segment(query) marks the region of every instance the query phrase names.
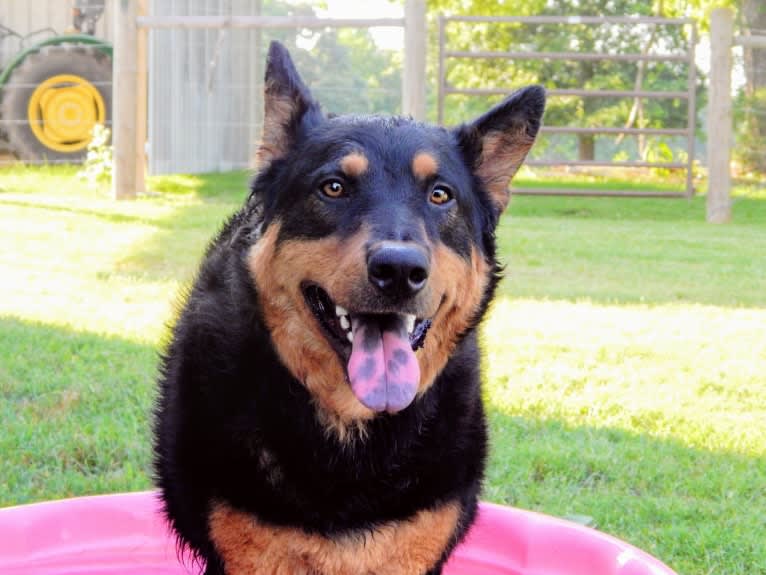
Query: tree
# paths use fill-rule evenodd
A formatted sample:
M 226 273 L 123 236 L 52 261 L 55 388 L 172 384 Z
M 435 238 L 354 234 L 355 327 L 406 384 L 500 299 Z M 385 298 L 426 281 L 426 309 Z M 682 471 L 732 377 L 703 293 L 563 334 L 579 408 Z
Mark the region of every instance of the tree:
M 395 52 L 378 49 L 367 29 L 340 29 L 320 32 L 312 49 L 307 50 L 297 49 L 294 56 L 304 78 L 311 87 L 313 93 L 327 111 L 340 114 L 397 113 L 401 107 L 401 57 Z
M 401 107 L 401 55 L 395 52 L 378 48 L 368 29 L 341 28 L 343 29 L 306 30 L 283 30 L 269 33 L 269 39 L 277 39 L 288 47 L 303 78 L 311 88 L 314 95 L 326 111 L 337 114 L 398 113 Z M 280 0 L 266 0 L 263 4 L 263 14 L 271 16 L 315 16 L 314 9 L 308 4 L 298 2 L 293 4 Z
M 451 49 L 518 50 L 536 52 L 659 53 L 684 53 L 688 44 L 688 29 L 664 25 L 599 26 L 580 24 L 563 26 L 510 24 L 486 26 L 469 25 L 452 32 L 449 38 Z M 532 81 L 560 88 L 678 91 L 686 90 L 687 68 L 684 62 L 627 63 L 524 60 L 519 62 L 467 60 L 450 65 L 449 82 L 462 87 L 509 87 Z M 659 0 L 653 3 L 642 0 L 538 0 L 517 4 L 512 12 L 505 3 L 477 0 L 466 2 L 459 0 L 430 0 L 429 7 L 433 10 L 458 14 L 592 16 L 609 15 L 677 16 L 692 13 L 699 16 L 710 8 L 712 0 Z M 567 97 L 551 99 L 546 116 L 547 125 L 598 126 L 680 127 L 686 125 L 687 115 L 685 103 L 677 100 L 637 100 L 632 102 L 624 99 Z M 593 159 L 596 152 L 595 141 L 592 135 L 584 134 L 578 136 L 577 153 L 580 159 Z M 455 113 L 461 115 L 473 104 L 467 98 L 450 97 L 450 106 L 457 104 Z M 603 138 L 607 153 L 616 154 L 620 138 L 611 144 Z M 650 151 L 647 142 L 639 140 L 638 152 L 645 157 Z M 670 150 L 662 138 L 654 138 L 654 145 Z M 551 140 L 549 145 L 567 149 Z

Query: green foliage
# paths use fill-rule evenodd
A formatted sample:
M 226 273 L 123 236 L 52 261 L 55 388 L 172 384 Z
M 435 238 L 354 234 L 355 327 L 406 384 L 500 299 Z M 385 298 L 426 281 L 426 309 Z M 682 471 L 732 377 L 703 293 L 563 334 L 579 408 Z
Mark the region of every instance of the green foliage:
M 735 112 L 734 123 L 736 144 L 732 150 L 734 158 L 740 163 L 743 171 L 748 172 L 757 172 L 766 175 L 766 87 L 755 90 L 752 95 L 748 95 L 743 91 L 737 98 L 735 105 Z
M 111 131 L 102 124 L 94 124 L 92 131 L 92 139 L 88 145 L 86 157 L 78 174 L 78 177 L 84 180 L 93 188 L 98 188 L 111 182 L 113 167 L 113 148 L 110 144 Z
M 393 51 L 378 49 L 367 29 L 342 29 L 317 33 L 314 46 L 310 51 L 297 47 L 293 54 L 303 79 L 312 87 L 312 93 L 329 112 L 340 114 L 385 113 L 392 114 L 399 113 L 401 108 L 401 54 Z
M 666 25 L 655 26 L 644 24 L 601 26 L 585 24 L 503 24 L 451 23 L 447 30 L 447 45 L 455 50 L 521 51 L 531 53 L 552 52 L 684 54 L 689 44 L 689 28 Z M 657 62 L 646 64 L 634 62 L 552 60 L 461 60 L 449 59 L 446 82 L 459 88 L 512 88 L 535 82 L 555 89 L 686 91 L 688 67 L 684 62 Z M 504 3 L 433 0 L 428 5 L 433 10 L 456 14 L 582 16 L 634 16 L 671 15 L 669 5 L 656 6 L 642 0 L 537 0 L 516 5 L 511 9 Z M 635 103 L 627 98 L 570 97 L 551 97 L 544 120 L 548 126 L 620 127 L 630 124 L 629 118 Z M 667 99 L 643 99 L 641 112 L 632 122 L 632 127 L 684 127 L 687 121 L 686 101 Z M 537 144 L 534 154 L 571 159 L 579 151 L 583 158 L 590 156 L 593 143 L 592 135 L 546 137 Z M 631 137 L 618 141 L 611 137 L 599 136 L 596 140 L 595 158 L 607 159 L 616 156 L 636 158 L 646 153 L 643 142 L 638 143 Z M 445 115 L 448 123 L 455 123 L 473 116 L 486 108 L 492 99 L 456 95 L 449 97 Z M 660 146 L 682 149 L 686 142 L 682 139 L 647 137 L 647 147 Z
M 312 87 L 312 93 L 320 102 L 326 111 L 339 114 L 381 113 L 395 114 L 401 111 L 401 53 L 382 49 L 376 45 L 368 29 L 345 28 L 343 29 L 305 30 L 297 35 L 291 30 L 268 32 L 266 40 L 278 40 L 287 46 L 303 79 Z M 264 2 L 264 15 L 280 16 L 295 15 L 314 16 L 313 8 L 307 4 L 292 5 L 279 1 Z

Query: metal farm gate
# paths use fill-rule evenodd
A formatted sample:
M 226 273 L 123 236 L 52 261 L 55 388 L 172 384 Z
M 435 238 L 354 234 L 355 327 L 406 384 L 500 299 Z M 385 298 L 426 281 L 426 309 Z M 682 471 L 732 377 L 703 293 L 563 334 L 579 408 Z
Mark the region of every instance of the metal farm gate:
M 500 85 L 486 85 L 472 88 L 455 86 L 449 82 L 450 67 L 461 60 L 484 60 L 592 62 L 642 63 L 645 68 L 649 63 L 676 62 L 686 64 L 685 90 L 644 90 L 640 85 L 629 89 L 566 89 L 551 85 L 546 86 L 549 99 L 566 97 L 593 98 L 615 98 L 655 100 L 675 100 L 686 103 L 686 125 L 671 127 L 636 127 L 596 126 L 586 127 L 561 125 L 543 126 L 542 134 L 602 135 L 642 137 L 647 136 L 680 137 L 685 139 L 686 158 L 681 161 L 662 161 L 595 159 L 563 159 L 531 158 L 526 163 L 531 166 L 576 166 L 590 168 L 633 168 L 685 170 L 685 190 L 661 192 L 637 189 L 625 190 L 542 188 L 514 189 L 512 193 L 550 195 L 595 195 L 673 197 L 691 197 L 694 193 L 692 168 L 695 154 L 695 134 L 696 112 L 695 92 L 696 76 L 695 60 L 696 30 L 692 20 L 649 17 L 561 17 L 553 16 L 519 17 L 441 16 L 438 20 L 439 47 L 438 70 L 438 122 L 443 123 L 445 116 L 445 101 L 450 95 L 483 96 L 509 95 L 518 86 Z M 451 49 L 448 27 L 461 25 L 470 27 L 496 25 L 558 26 L 562 35 L 568 34 L 568 28 L 585 25 L 617 28 L 621 26 L 652 28 L 658 26 L 689 27 L 687 46 L 683 52 L 674 51 L 660 44 L 654 52 L 643 50 L 639 53 L 622 53 L 563 51 L 541 51 L 537 48 L 503 51 L 461 50 Z

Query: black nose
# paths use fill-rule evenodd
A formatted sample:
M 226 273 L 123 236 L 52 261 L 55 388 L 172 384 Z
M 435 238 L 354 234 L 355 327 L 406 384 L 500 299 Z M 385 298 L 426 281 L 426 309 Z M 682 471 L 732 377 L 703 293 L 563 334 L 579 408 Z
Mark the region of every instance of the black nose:
M 411 297 L 420 291 L 427 283 L 430 265 L 427 253 L 419 246 L 403 242 L 381 242 L 373 247 L 369 252 L 367 265 L 369 281 L 384 294 L 391 297 Z

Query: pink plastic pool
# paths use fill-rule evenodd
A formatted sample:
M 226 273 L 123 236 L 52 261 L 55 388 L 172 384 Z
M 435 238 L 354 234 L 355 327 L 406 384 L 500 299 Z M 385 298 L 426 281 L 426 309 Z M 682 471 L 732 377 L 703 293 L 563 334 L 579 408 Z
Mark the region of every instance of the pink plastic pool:
M 191 567 L 179 565 L 174 544 L 158 511 L 158 503 L 154 492 L 143 492 L 72 499 L 0 509 L 0 573 L 4 575 L 183 575 L 194 573 Z M 632 546 L 600 532 L 548 516 L 495 505 L 482 504 L 479 518 L 464 544 L 456 551 L 445 571 L 446 575 L 675 575 L 673 571 L 652 557 Z

